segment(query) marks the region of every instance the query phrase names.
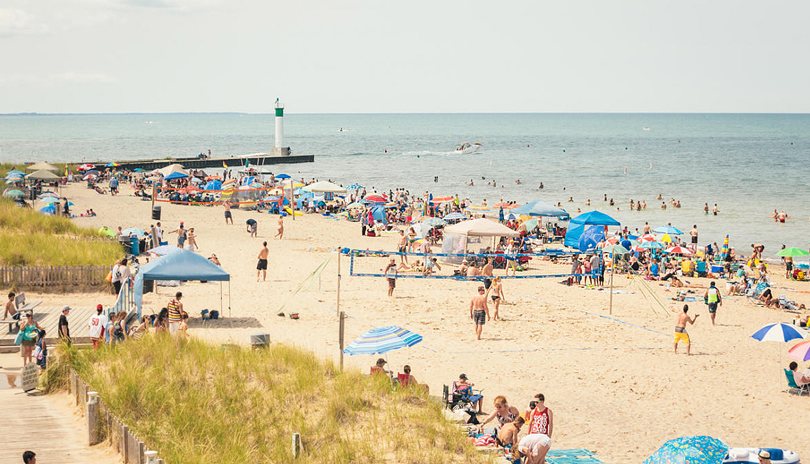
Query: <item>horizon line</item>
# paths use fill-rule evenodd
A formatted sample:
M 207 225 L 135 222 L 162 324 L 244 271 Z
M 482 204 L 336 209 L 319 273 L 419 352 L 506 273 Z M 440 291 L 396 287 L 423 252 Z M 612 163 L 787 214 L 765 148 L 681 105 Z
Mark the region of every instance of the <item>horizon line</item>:
M 591 112 L 584 111 L 580 112 L 350 112 L 344 113 L 332 112 L 317 113 L 313 112 L 287 113 L 294 115 L 484 115 L 488 114 L 493 115 L 808 115 L 810 112 L 758 112 L 754 111 L 746 112 L 637 112 Z M 166 112 L 64 112 L 24 112 L 0 113 L 0 117 L 17 116 L 99 116 L 154 115 L 261 115 L 273 116 L 274 113 L 227 111 L 170 111 Z

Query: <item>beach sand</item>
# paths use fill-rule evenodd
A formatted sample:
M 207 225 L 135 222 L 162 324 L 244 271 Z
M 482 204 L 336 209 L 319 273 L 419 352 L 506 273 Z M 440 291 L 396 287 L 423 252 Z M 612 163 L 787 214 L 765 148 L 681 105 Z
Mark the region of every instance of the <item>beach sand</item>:
M 616 288 L 630 293 L 613 294 L 613 316 L 608 316 L 608 292 L 560 285 L 557 279 L 504 280 L 506 303 L 500 306 L 503 321 L 486 323 L 481 341 L 476 341 L 468 303 L 479 283 L 447 280 L 398 279 L 394 298 L 386 298 L 387 283 L 384 279 L 351 277 L 344 256 L 339 307 L 346 312 L 346 344 L 374 326 L 398 325 L 423 335 L 423 343 L 387 354 L 391 369 L 400 371 L 408 363 L 418 381 L 428 383 L 432 394 L 440 395 L 443 387 L 465 372 L 485 396 L 485 411 L 492 411 L 492 398 L 502 394 L 522 412 L 536 393 L 543 393 L 554 414 L 553 448 L 588 448 L 606 463 L 640 462 L 667 440 L 686 435 L 712 435 L 732 446 L 789 448 L 810 459 L 810 431 L 802 426 L 810 399 L 785 393 L 786 383 L 778 355 L 781 348 L 783 366 L 787 366 L 787 347 L 754 341 L 749 336 L 766 323 L 791 322 L 793 315 L 757 306 L 741 297 L 727 298 L 718 312 L 718 325 L 712 328 L 701 290 L 689 314 L 700 313 L 696 325 L 688 329 L 693 342 L 691 357 L 672 353 L 675 313 L 683 304 L 668 300 L 676 293 L 656 283 L 616 277 Z M 336 299 L 338 247 L 396 250 L 397 236 L 361 237 L 359 224 L 325 219 L 317 214 L 285 219 L 284 240 L 275 240 L 277 215 L 234 210 L 234 225 L 225 225 L 222 207 L 188 207 L 161 203 L 163 231 L 173 230 L 181 222 L 196 229 L 201 255 L 215 253 L 231 276 L 229 314 L 226 282 L 223 318 L 204 329 L 198 321 L 200 309 L 220 309 L 220 284 L 190 283 L 182 286 L 185 307 L 192 317 L 190 334 L 219 343 L 248 343 L 251 333 L 269 333 L 272 341 L 297 345 L 336 361 L 339 355 Z M 128 185 L 122 185 L 122 196 L 100 195 L 80 184 L 65 189 L 76 213 L 92 207 L 99 216 L 74 220 L 89 227 L 138 227 L 149 229 L 152 204 L 133 197 Z M 810 291 L 810 282 L 785 282 L 780 266 L 772 266 L 776 294 L 810 305 L 810 296 L 791 290 Z M 46 304 L 113 304 L 113 295 L 46 295 Z M 170 300 L 177 288 L 159 288 L 159 294 L 144 295 L 144 314 L 155 313 Z M 256 258 L 263 240 L 269 241 L 270 265 L 266 282 L 256 282 Z M 345 357 L 346 367 L 367 371 L 378 356 Z M 248 217 L 259 221 L 258 238 L 250 238 L 244 228 Z M 281 313 L 300 312 L 299 321 L 275 315 Z M 664 308 L 647 295 L 650 289 L 664 304 Z M 307 279 L 325 261 L 322 274 Z M 386 258 L 375 258 L 382 269 Z M 176 235 L 167 235 L 169 242 L 174 245 Z M 560 266 L 560 273 L 567 273 L 570 266 Z M 708 279 L 689 279 L 707 285 Z

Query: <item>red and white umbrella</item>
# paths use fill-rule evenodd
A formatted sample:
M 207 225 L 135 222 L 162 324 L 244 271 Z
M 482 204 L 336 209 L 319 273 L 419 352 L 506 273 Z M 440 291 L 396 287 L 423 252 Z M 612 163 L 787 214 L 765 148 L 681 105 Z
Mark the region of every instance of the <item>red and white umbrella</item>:
M 442 203 L 449 202 L 454 200 L 454 197 L 450 196 L 442 196 L 440 197 L 434 197 L 431 201 L 431 203 Z
M 638 238 L 638 241 L 643 242 L 645 242 L 656 241 L 656 237 L 654 235 L 650 234 L 645 234 Z
M 620 237 L 616 236 L 610 236 L 612 237 L 608 237 L 606 240 L 607 243 L 612 245 L 614 244 L 618 244 L 620 241 Z
M 679 246 L 669 248 L 665 251 L 668 253 L 675 254 L 688 255 L 692 255 L 692 251 L 688 248 Z
M 91 164 L 82 164 L 77 167 L 78 170 L 83 171 L 90 170 L 95 168 L 95 165 Z
M 385 196 L 380 195 L 376 194 L 371 194 L 373 195 L 367 195 L 364 199 L 370 202 L 386 202 L 387 200 Z

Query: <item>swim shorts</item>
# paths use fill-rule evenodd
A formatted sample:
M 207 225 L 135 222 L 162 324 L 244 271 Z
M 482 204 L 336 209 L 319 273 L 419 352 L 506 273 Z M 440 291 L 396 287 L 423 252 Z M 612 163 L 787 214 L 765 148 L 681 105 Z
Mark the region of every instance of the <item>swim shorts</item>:
M 407 251 L 407 247 L 405 246 L 399 246 L 398 251 L 401 253 L 405 253 Z
M 698 242 L 698 237 L 696 236 L 692 236 L 691 241 L 691 243 L 697 244 Z
M 690 344 L 690 339 L 687 333 L 685 332 L 675 332 L 674 335 L 674 339 L 675 343 L 681 342 L 681 341 L 685 343 L 686 344 Z
M 388 278 L 389 288 L 395 288 L 396 284 L 396 279 L 394 278 Z
M 473 312 L 473 318 L 475 322 L 476 325 L 485 325 L 486 321 L 486 312 L 482 310 L 477 310 Z
M 225 218 L 232 218 L 232 214 L 230 210 L 226 211 L 225 212 Z
M 268 263 L 267 259 L 259 259 L 258 262 L 257 266 L 257 270 L 267 270 L 267 267 Z
M 709 313 L 713 314 L 716 313 L 716 312 L 718 305 L 717 303 L 709 303 L 708 305 L 708 309 Z

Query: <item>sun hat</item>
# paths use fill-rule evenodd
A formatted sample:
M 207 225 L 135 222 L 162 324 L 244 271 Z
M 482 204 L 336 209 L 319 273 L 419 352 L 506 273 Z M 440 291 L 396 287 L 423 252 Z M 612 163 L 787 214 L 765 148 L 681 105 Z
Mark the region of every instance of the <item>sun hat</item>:
M 771 457 L 769 451 L 765 450 L 761 450 L 758 456 L 761 458 L 766 459 L 770 459 Z

